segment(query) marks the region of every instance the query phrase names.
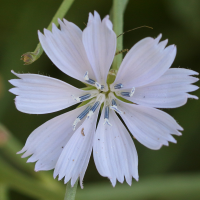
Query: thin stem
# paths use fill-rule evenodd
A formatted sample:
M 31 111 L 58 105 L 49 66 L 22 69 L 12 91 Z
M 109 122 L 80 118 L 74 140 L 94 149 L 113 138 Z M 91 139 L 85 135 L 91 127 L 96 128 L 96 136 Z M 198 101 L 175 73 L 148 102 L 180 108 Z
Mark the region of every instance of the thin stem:
M 3 200 L 8 200 L 8 187 L 6 185 L 2 184 L 0 184 L 0 199 Z
M 54 23 L 57 27 L 58 25 L 58 18 L 60 18 L 62 19 L 65 15 L 71 6 L 74 1 L 75 0 L 64 0 L 55 14 L 48 27 L 46 28 L 49 30 L 53 29 L 52 28 L 52 23 Z M 26 63 L 23 64 L 27 65 L 31 64 L 35 61 L 42 55 L 43 51 L 43 49 L 40 43 L 39 43 L 36 48 L 34 52 L 28 52 L 22 55 L 21 59 Z
M 133 181 L 131 188 L 127 184 L 117 185 L 112 190 L 109 183 L 93 184 L 87 186 L 88 190 L 87 189 L 83 190 L 79 190 L 77 195 L 77 199 L 86 200 L 90 199 L 101 200 L 131 199 L 135 199 L 139 200 L 144 199 L 166 199 L 175 200 L 179 199 L 183 200 L 189 199 L 196 200 L 200 200 L 200 173 L 187 174 L 183 174 L 163 175 L 149 177 L 147 178 L 143 178 L 139 182 Z
M 4 125 L 0 124 L 0 135 L 4 135 L 4 138 L 6 138 L 6 140 L 1 146 L 0 144 L 2 153 L 19 167 L 29 173 L 33 175 L 35 175 L 36 174 L 33 169 L 33 166 L 26 163 L 25 160 L 21 159 L 20 155 L 15 154 L 20 150 L 21 150 L 23 146 L 21 144 L 12 134 Z
M 73 187 L 71 186 L 71 182 L 70 181 L 67 183 L 65 196 L 64 200 L 74 200 L 75 198 L 77 188 L 78 180 L 77 178 L 77 180 Z
M 0 125 L 0 145 L 1 151 L 5 157 L 13 163 L 18 167 L 23 170 L 27 172 L 35 178 L 42 180 L 48 187 L 54 188 L 58 188 L 62 187 L 62 184 L 59 182 L 53 180 L 51 175 L 43 172 L 37 173 L 34 170 L 34 165 L 31 163 L 26 164 L 25 159 L 22 159 L 20 155 L 16 154 L 21 148 L 22 150 L 22 145 L 6 127 L 1 124 Z
M 113 28 L 117 36 L 123 33 L 123 17 L 126 6 L 128 2 L 128 0 L 113 0 L 113 5 L 111 13 L 112 13 L 113 23 Z M 118 70 L 120 65 L 122 61 L 122 54 L 117 54 L 119 55 L 115 56 L 112 67 L 113 70 Z M 123 35 L 121 35 L 117 40 L 117 51 L 121 51 L 123 48 Z
M 37 199 L 50 200 L 62 200 L 63 192 L 64 192 L 62 187 L 59 188 L 51 187 L 47 184 L 25 175 L 14 168 L 14 167 L 7 163 L 0 157 L 0 183 L 3 183 L 9 187 L 28 195 L 29 195 Z

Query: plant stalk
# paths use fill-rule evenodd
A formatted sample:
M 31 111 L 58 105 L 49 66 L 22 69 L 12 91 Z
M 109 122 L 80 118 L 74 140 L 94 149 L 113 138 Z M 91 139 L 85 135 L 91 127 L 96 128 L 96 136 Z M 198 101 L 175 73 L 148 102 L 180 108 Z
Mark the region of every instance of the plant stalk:
M 71 6 L 74 1 L 75 0 L 64 0 L 55 14 L 48 27 L 46 28 L 49 30 L 53 29 L 52 28 L 52 23 L 54 23 L 57 27 L 58 25 L 58 18 L 63 18 Z M 43 49 L 40 43 L 39 42 L 34 52 L 28 52 L 24 54 L 21 56 L 21 60 L 25 61 L 24 62 L 24 65 L 27 65 L 31 64 L 37 60 L 42 54 L 43 53 Z
M 113 29 L 117 36 L 123 33 L 124 19 L 124 12 L 126 8 L 126 6 L 128 2 L 128 0 L 113 0 L 113 6 L 110 13 L 112 13 L 113 25 Z M 116 55 L 114 59 L 113 64 L 111 69 L 116 70 L 118 70 L 122 61 L 122 55 L 121 53 L 117 55 Z M 117 38 L 117 52 L 123 50 L 123 35 L 121 35 L 121 36 Z
M 75 198 L 77 188 L 78 182 L 78 178 L 77 180 L 73 187 L 71 186 L 71 182 L 70 181 L 67 183 L 65 196 L 64 200 L 74 200 Z

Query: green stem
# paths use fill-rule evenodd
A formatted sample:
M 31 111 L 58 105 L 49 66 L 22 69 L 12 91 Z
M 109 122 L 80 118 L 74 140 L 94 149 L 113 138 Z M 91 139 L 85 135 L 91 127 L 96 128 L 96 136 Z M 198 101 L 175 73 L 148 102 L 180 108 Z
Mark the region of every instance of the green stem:
M 1 146 L 1 152 L 8 158 L 13 162 L 19 167 L 24 170 L 30 174 L 34 175 L 36 174 L 33 169 L 33 166 L 26 163 L 24 159 L 21 159 L 20 155 L 15 154 L 20 150 L 22 149 L 22 145 L 21 144 L 12 134 L 4 125 L 0 124 L 0 131 L 4 133 L 7 137 L 7 141 L 3 144 Z
M 6 185 L 2 184 L 0 184 L 0 199 L 3 200 L 8 200 L 8 187 Z
M 77 199 L 86 200 L 90 199 L 101 200 L 131 199 L 143 200 L 146 199 L 159 199 L 182 200 L 186 200 L 190 199 L 195 200 L 200 200 L 200 172 L 195 174 L 177 174 L 169 175 L 171 174 L 166 175 L 154 176 L 146 178 L 142 177 L 142 178 L 139 182 L 133 181 L 131 188 L 126 184 L 118 184 L 113 188 L 111 189 L 110 183 L 106 183 L 96 184 L 87 185 L 88 190 L 86 189 L 82 190 L 78 190 Z
M 2 183 L 16 190 L 28 195 L 32 196 L 33 198 L 47 200 L 62 200 L 64 191 L 62 187 L 58 188 L 53 187 L 50 188 L 47 183 L 42 183 L 42 182 L 23 174 L 7 163 L 0 157 L 0 183 Z
M 0 143 L 1 151 L 6 158 L 8 159 L 18 167 L 23 170 L 27 172 L 35 178 L 42 180 L 49 188 L 58 188 L 62 187 L 62 184 L 60 182 L 54 181 L 51 175 L 47 173 L 43 172 L 37 173 L 34 171 L 34 165 L 31 163 L 26 163 L 24 158 L 23 160 L 20 155 L 19 155 L 15 153 L 22 149 L 22 145 L 13 135 L 6 127 L 1 124 L 0 125 L 0 139 L 2 134 L 3 134 L 6 136 L 6 140 L 1 146 L 1 141 Z
M 62 19 L 65 15 L 71 6 L 74 1 L 75 0 L 64 0 L 57 11 L 50 23 L 48 27 L 46 28 L 49 30 L 53 29 L 52 28 L 52 23 L 54 23 L 57 27 L 58 25 L 58 18 L 60 18 Z M 23 64 L 27 65 L 31 64 L 35 61 L 42 55 L 43 51 L 43 49 L 40 43 L 39 43 L 36 48 L 34 52 L 28 52 L 24 54 L 23 54 L 21 59 L 26 63 Z
M 113 23 L 113 29 L 117 36 L 123 33 L 123 17 L 126 6 L 128 2 L 128 0 L 113 0 L 113 5 L 111 13 L 112 13 Z M 113 70 L 118 70 L 122 61 L 122 54 L 117 54 L 119 55 L 115 56 L 112 67 Z M 122 35 L 118 38 L 117 39 L 117 51 L 119 51 L 123 49 L 123 35 Z
M 65 196 L 64 200 L 74 200 L 75 198 L 77 188 L 78 182 L 78 178 L 77 180 L 73 187 L 71 186 L 71 182 L 70 181 L 67 183 Z

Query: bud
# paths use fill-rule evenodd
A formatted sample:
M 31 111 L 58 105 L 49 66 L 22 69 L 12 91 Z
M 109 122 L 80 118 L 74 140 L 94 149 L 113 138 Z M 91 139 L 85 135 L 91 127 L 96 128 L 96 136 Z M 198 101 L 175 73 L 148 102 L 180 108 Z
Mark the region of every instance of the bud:
M 24 62 L 24 65 L 28 65 L 33 63 L 34 62 L 42 55 L 43 51 L 43 50 L 40 43 L 39 43 L 36 48 L 34 52 L 28 52 L 24 54 L 21 56 L 21 60 L 25 61 Z
M 35 57 L 34 53 L 32 52 L 28 52 L 26 53 L 21 56 L 21 60 L 25 61 L 24 62 L 24 65 L 28 65 L 35 61 L 34 57 Z

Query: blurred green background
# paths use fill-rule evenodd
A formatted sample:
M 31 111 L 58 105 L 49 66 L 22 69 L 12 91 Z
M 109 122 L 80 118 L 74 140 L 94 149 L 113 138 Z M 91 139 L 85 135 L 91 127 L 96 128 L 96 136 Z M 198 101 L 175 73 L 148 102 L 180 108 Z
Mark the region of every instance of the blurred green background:
M 165 109 L 165 111 L 172 115 L 184 129 L 182 137 L 176 137 L 178 144 L 170 144 L 169 147 L 163 147 L 158 151 L 149 150 L 134 139 L 139 158 L 139 171 L 140 179 L 137 183 L 134 179 L 131 187 L 124 183 L 123 185 L 118 183 L 116 188 L 113 189 L 108 179 L 101 177 L 96 170 L 93 160 L 91 158 L 84 180 L 84 190 L 78 190 L 77 199 L 132 199 L 155 200 L 159 199 L 163 200 L 174 199 L 200 199 L 200 105 L 199 101 L 193 100 L 189 100 L 185 106 L 174 109 Z M 52 18 L 62 1 L 60 0 L 0 0 L 0 93 L 0 121 L 23 145 L 28 136 L 33 130 L 46 121 L 64 112 L 68 111 L 68 109 L 56 113 L 40 115 L 30 115 L 19 112 L 15 107 L 13 100 L 15 96 L 7 91 L 12 87 L 7 80 L 14 78 L 10 71 L 28 73 L 26 72 L 48 75 L 65 81 L 78 87 L 83 85 L 64 74 L 56 68 L 44 53 L 34 64 L 25 66 L 20 58 L 23 53 L 34 50 L 38 42 L 37 30 L 43 31 L 43 28 L 47 27 Z M 176 44 L 177 48 L 177 55 L 172 67 L 180 67 L 194 70 L 200 73 L 200 0 L 130 0 L 125 11 L 124 31 L 144 25 L 153 27 L 153 30 L 146 28 L 140 29 L 124 34 L 124 47 L 129 49 L 138 41 L 147 36 L 156 37 L 159 33 L 163 33 L 163 39 L 169 38 L 169 44 Z M 25 164 L 26 159 L 21 159 L 22 163 L 17 165 L 20 155 L 16 155 L 12 152 L 20 150 L 20 144 L 15 146 L 16 140 L 9 144 L 9 140 L 1 144 L 0 153 L 0 193 L 2 196 L 0 200 L 4 200 L 3 193 L 8 193 L 8 200 L 20 200 L 45 199 L 34 194 L 53 192 L 61 196 L 53 198 L 53 193 L 46 199 L 61 199 L 64 195 L 63 183 L 53 180 L 52 171 L 35 173 L 31 164 Z M 96 10 L 103 17 L 109 13 L 112 5 L 112 0 L 75 0 L 65 17 L 68 20 L 76 24 L 83 30 L 88 17 L 88 13 Z M 200 96 L 200 89 L 192 94 Z M 0 128 L 0 141 L 5 139 L 1 134 L 2 130 Z M 41 188 L 39 191 L 34 185 Z M 56 189 L 57 186 L 60 190 L 60 192 Z M 29 167 L 23 166 L 23 163 Z M 7 172 L 3 171 L 7 168 Z M 30 189 L 22 189 L 28 187 Z

